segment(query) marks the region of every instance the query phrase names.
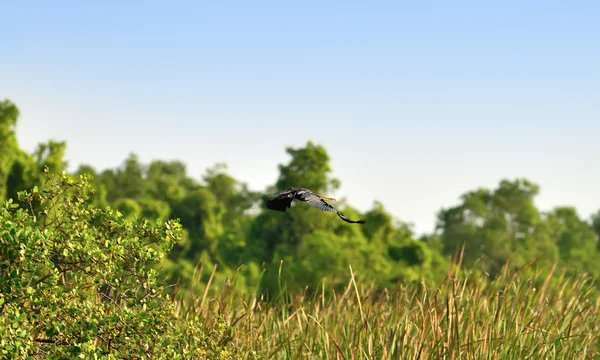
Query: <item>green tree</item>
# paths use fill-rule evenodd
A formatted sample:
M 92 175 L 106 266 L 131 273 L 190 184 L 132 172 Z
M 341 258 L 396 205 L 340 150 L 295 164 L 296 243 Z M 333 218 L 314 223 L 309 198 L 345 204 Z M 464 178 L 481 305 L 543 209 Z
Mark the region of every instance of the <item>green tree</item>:
M 133 219 L 140 216 L 142 212 L 141 207 L 136 200 L 129 198 L 123 198 L 116 201 L 115 200 L 114 207 L 122 213 L 125 217 L 129 219 Z
M 113 204 L 116 200 L 126 198 L 137 199 L 148 191 L 147 184 L 145 180 L 145 168 L 140 162 L 136 154 L 130 153 L 121 166 L 114 170 L 110 169 L 104 170 L 99 176 L 99 180 L 107 187 L 107 201 Z
M 32 187 L 40 184 L 39 168 L 32 156 L 20 150 L 15 154 L 6 184 L 6 197 L 17 201 L 17 195 L 19 191 L 32 188 Z
M 596 234 L 596 242 L 599 252 L 600 250 L 600 210 L 599 210 L 591 216 L 590 223 L 591 227 L 593 228 Z
M 544 224 L 534 203 L 534 197 L 539 193 L 539 186 L 525 179 L 517 179 L 513 181 L 502 180 L 496 190 L 480 189 L 462 195 L 462 204 L 439 212 L 437 226 L 443 246 L 444 254 L 453 256 L 459 253 L 464 243 L 464 254 L 463 263 L 468 267 L 474 266 L 491 274 L 496 274 L 510 257 L 513 265 L 522 265 L 532 260 L 551 262 L 556 260 L 556 245 L 543 231 Z
M 106 184 L 103 183 L 95 169 L 90 165 L 84 164 L 80 164 L 73 176 L 78 177 L 82 175 L 86 175 L 95 191 L 90 195 L 90 201 L 95 207 L 103 208 L 109 205 L 107 199 L 108 192 L 107 189 Z
M 21 150 L 17 142 L 15 130 L 20 113 L 16 105 L 8 100 L 0 101 L 0 201 L 10 198 L 17 201 L 17 192 L 39 184 L 39 168 L 36 164 L 32 156 Z
M 206 188 L 200 187 L 183 198 L 173 209 L 173 218 L 179 219 L 181 223 L 186 229 L 189 234 L 190 241 L 187 247 L 184 251 L 183 255 L 189 259 L 197 259 L 200 254 L 204 251 L 208 253 L 213 262 L 218 262 L 216 255 L 216 250 L 218 246 L 218 242 L 223 233 L 222 217 L 224 212 L 222 204 L 219 203 L 213 193 Z
M 290 187 L 303 187 L 308 188 L 315 192 L 330 192 L 338 189 L 340 185 L 339 179 L 330 178 L 330 174 L 332 170 L 329 163 L 330 158 L 323 146 L 312 143 L 312 141 L 308 141 L 304 147 L 299 148 L 287 147 L 286 151 L 292 158 L 288 164 L 283 165 L 279 165 L 280 174 L 275 186 L 278 189 L 284 189 Z
M 370 278 L 370 270 L 367 264 L 368 260 L 365 256 L 368 251 L 368 245 L 366 239 L 361 235 L 359 230 L 353 234 L 333 234 L 326 230 L 317 230 L 307 235 L 304 242 L 297 247 L 293 253 L 283 252 L 278 257 L 282 263 L 282 277 L 291 291 L 298 292 L 306 291 L 310 293 L 320 290 L 321 282 L 325 282 L 328 290 L 342 291 L 350 279 L 349 264 L 359 279 Z M 265 276 L 269 281 L 271 290 L 276 289 L 278 273 L 272 271 Z
M 227 173 L 226 174 L 227 166 L 222 163 L 217 163 L 216 165 L 208 169 L 203 177 L 203 180 L 208 190 L 214 195 L 216 200 L 221 204 L 223 232 L 218 242 L 218 259 L 226 266 L 235 268 L 242 264 L 246 245 L 246 237 L 253 219 L 249 211 L 256 205 L 259 198 L 259 194 L 249 190 L 247 184 L 240 182 Z
M 272 211 L 263 207 L 250 228 L 246 255 L 246 259 L 264 265 L 266 270 L 261 287 L 277 290 L 280 261 L 285 259 L 289 265 L 285 275 L 292 271 L 301 275 L 288 278 L 290 286 L 297 287 L 314 284 L 329 270 L 332 279 L 341 274 L 346 274 L 349 263 L 358 271 L 363 269 L 365 251 L 368 245 L 360 228 L 361 225 L 348 224 L 340 220 L 334 213 L 320 211 L 304 203 L 294 202 L 291 209 L 285 213 Z M 317 193 L 326 194 L 333 191 L 340 186 L 339 180 L 330 177 L 331 169 L 329 162 L 330 158 L 324 148 L 309 141 L 304 148 L 287 148 L 286 151 L 291 157 L 288 163 L 279 166 L 280 174 L 275 185 L 266 191 L 282 189 L 289 187 L 306 187 Z M 349 207 L 335 204 L 340 210 L 350 217 L 358 215 L 357 211 Z M 334 248 L 348 246 L 348 250 L 332 251 Z M 312 251 L 318 247 L 323 247 L 321 252 Z M 329 262 L 329 269 L 322 266 Z
M 272 260 L 275 250 L 280 246 L 290 248 L 286 251 L 293 252 L 295 247 L 301 244 L 305 236 L 318 229 L 332 229 L 338 225 L 339 218 L 333 214 L 319 211 L 304 204 L 293 203 L 291 211 L 284 213 L 276 212 L 263 208 L 250 230 L 250 238 L 254 243 L 250 244 L 250 258 L 259 258 L 267 263 Z M 304 148 L 286 148 L 286 152 L 292 157 L 288 163 L 279 165 L 280 174 L 274 186 L 266 191 L 270 192 L 291 187 L 303 187 L 308 188 L 317 193 L 325 193 L 339 186 L 339 180 L 328 177 L 331 171 L 329 163 L 329 156 L 323 147 L 309 141 Z
M 88 195 L 91 190 L 87 177 L 83 176 L 77 181 L 67 175 L 51 176 L 47 173 L 43 186 L 20 194 L 21 200 L 27 203 L 38 201 L 42 210 L 39 217 L 22 208 L 15 208 L 11 199 L 0 209 L 0 270 L 3 275 L 0 279 L 0 352 L 5 356 L 24 358 L 190 358 L 201 353 L 215 359 L 235 357 L 233 351 L 223 342 L 218 345 L 218 340 L 223 338 L 223 333 L 207 334 L 198 326 L 198 321 L 177 318 L 174 303 L 166 296 L 165 285 L 160 283 L 154 266 L 162 261 L 169 250 L 180 238 L 181 226 L 175 221 L 159 222 L 151 226 L 144 218 L 129 222 L 114 210 L 94 208 L 88 202 Z
M 592 227 L 586 222 L 581 219 L 573 207 L 557 207 L 547 214 L 546 221 L 550 235 L 555 241 L 559 250 L 558 255 L 563 263 L 570 272 L 579 270 L 587 272 L 597 277 L 600 276 L 599 253 L 597 246 L 597 235 Z
M 3 201 L 7 198 L 9 177 L 13 169 L 13 165 L 20 152 L 15 132 L 17 122 L 20 112 L 16 105 L 9 100 L 2 100 L 0 103 L 0 201 Z
M 441 255 L 438 248 L 431 246 L 431 242 L 417 240 L 409 224 L 395 219 L 384 208 L 380 202 L 376 201 L 373 205 L 372 209 L 365 213 L 365 224 L 361 227 L 370 245 L 369 251 L 365 255 L 369 264 L 368 270 L 372 275 L 373 280 L 381 287 L 391 285 L 399 281 L 404 282 L 416 280 L 428 280 L 433 281 L 441 279 L 449 264 Z
M 147 194 L 154 199 L 159 200 L 167 204 L 171 208 L 177 203 L 181 201 L 188 193 L 196 189 L 198 185 L 196 181 L 188 177 L 185 164 L 179 161 L 170 161 L 154 160 L 147 166 L 146 177 L 146 181 L 147 185 L 143 185 L 148 189 Z
M 46 143 L 39 143 L 34 153 L 34 159 L 38 166 L 40 172 L 47 167 L 51 173 L 58 173 L 67 168 L 67 161 L 64 159 L 66 147 L 66 141 L 62 142 L 51 140 Z

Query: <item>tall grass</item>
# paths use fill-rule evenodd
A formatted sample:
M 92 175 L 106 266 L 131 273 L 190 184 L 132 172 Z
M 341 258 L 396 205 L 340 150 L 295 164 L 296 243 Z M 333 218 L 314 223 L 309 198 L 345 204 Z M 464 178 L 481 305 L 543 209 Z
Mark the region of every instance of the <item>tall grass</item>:
M 209 280 L 203 291 L 176 300 L 180 316 L 197 318 L 209 331 L 225 323 L 231 327 L 221 341 L 228 342 L 249 358 L 282 359 L 573 359 L 600 358 L 600 298 L 595 284 L 584 275 L 572 279 L 552 272 L 546 276 L 531 267 L 517 271 L 511 270 L 507 265 L 495 279 L 473 273 L 451 271 L 438 287 L 416 282 L 385 290 L 377 289 L 355 281 L 356 276 L 350 265 L 348 285 L 342 293 L 327 290 L 324 283 L 319 291 L 311 293 L 288 293 L 283 278 L 279 296 L 269 301 L 261 293 L 241 294 L 229 280 L 217 287 Z

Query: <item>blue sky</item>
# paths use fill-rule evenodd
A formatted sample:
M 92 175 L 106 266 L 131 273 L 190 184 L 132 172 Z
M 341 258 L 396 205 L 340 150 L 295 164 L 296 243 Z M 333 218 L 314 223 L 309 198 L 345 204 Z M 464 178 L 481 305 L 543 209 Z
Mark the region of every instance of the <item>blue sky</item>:
M 382 1 L 360 2 L 154 2 L 11 1 L 2 5 L 3 34 L 0 55 L 0 98 L 12 99 L 23 112 L 18 127 L 19 145 L 28 150 L 51 138 L 68 141 L 67 156 L 72 168 L 85 161 L 99 169 L 118 166 L 131 151 L 143 159 L 183 159 L 192 176 L 199 178 L 208 166 L 225 161 L 233 175 L 259 191 L 276 180 L 278 163 L 286 162 L 285 146 L 300 146 L 311 140 L 324 145 L 331 157 L 334 175 L 342 180 L 342 187 L 336 195 L 364 212 L 378 199 L 396 218 L 413 223 L 418 233 L 432 230 L 438 209 L 456 204 L 461 194 L 481 186 L 495 187 L 502 178 L 526 177 L 542 186 L 537 205 L 544 210 L 560 205 L 574 205 L 584 218 L 600 208 L 600 104 L 600 3 L 589 1 L 418 2 Z

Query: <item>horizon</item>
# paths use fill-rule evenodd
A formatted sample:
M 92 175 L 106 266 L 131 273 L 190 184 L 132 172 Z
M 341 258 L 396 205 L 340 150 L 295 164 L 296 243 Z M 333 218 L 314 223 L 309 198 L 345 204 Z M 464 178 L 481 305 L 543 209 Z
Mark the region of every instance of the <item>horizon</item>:
M 584 220 L 600 209 L 600 169 L 592 165 L 600 159 L 598 95 L 600 50 L 596 43 L 600 28 L 595 19 L 600 4 L 582 1 L 568 6 L 542 2 L 489 4 L 463 2 L 436 6 L 379 2 L 368 4 L 305 3 L 301 5 L 241 3 L 235 8 L 220 4 L 163 5 L 149 1 L 140 6 L 109 1 L 100 5 L 63 2 L 51 5 L 41 2 L 5 5 L 8 34 L 0 60 L 0 99 L 11 99 L 21 111 L 16 133 L 20 146 L 28 152 L 47 139 L 66 140 L 69 171 L 87 163 L 99 171 L 119 166 L 131 152 L 145 164 L 153 160 L 179 160 L 186 164 L 189 176 L 199 180 L 207 167 L 226 162 L 229 174 L 258 192 L 277 181 L 277 165 L 288 161 L 285 146 L 299 147 L 310 140 L 325 147 L 331 159 L 332 176 L 341 180 L 341 188 L 334 195 L 364 213 L 378 200 L 396 219 L 413 224 L 416 235 L 432 232 L 438 210 L 458 204 L 460 195 L 480 187 L 495 188 L 501 179 L 527 178 L 541 187 L 535 203 L 542 212 L 557 206 L 573 206 Z

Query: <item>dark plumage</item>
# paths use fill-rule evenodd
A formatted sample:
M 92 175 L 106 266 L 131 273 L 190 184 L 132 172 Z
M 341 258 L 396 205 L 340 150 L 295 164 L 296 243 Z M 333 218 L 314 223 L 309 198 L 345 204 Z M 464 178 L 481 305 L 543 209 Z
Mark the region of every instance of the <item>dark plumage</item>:
M 329 198 L 316 194 L 305 188 L 288 188 L 288 189 L 268 195 L 277 197 L 266 201 L 267 208 L 277 211 L 286 212 L 291 206 L 292 200 L 296 199 L 307 203 L 311 206 L 323 211 L 336 212 L 339 217 L 346 222 L 351 223 L 364 223 L 365 219 L 356 220 L 356 221 L 348 219 L 345 215 L 336 210 L 333 206 L 326 202 L 326 200 L 338 202 L 333 198 Z

